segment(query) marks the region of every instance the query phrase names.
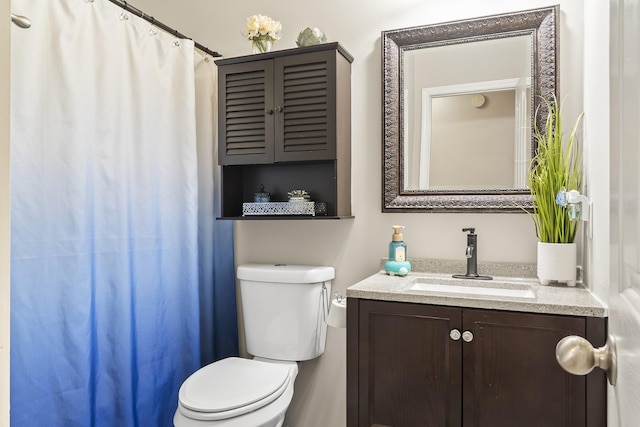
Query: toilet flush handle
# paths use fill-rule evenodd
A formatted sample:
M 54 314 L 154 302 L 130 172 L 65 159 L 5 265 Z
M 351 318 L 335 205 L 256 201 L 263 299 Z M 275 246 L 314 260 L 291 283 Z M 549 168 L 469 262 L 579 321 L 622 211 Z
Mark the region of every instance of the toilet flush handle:
M 329 300 L 328 289 L 325 282 L 322 283 L 321 300 L 323 319 L 323 320 L 326 324 L 328 316 L 330 306 L 329 304 Z

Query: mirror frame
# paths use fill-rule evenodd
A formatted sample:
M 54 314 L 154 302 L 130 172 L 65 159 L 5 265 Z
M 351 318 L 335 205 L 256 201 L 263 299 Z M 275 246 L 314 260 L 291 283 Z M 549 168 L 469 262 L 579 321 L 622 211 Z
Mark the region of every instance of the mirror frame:
M 541 125 L 546 113 L 546 106 L 541 97 L 548 98 L 557 94 L 557 69 L 558 49 L 557 44 L 559 5 L 555 6 L 431 25 L 421 26 L 382 32 L 383 84 L 383 203 L 382 212 L 524 212 L 532 210 L 533 202 L 529 189 L 445 190 L 404 190 L 403 135 L 402 123 L 404 114 L 403 107 L 403 51 L 479 41 L 512 36 L 531 35 L 532 44 L 531 73 L 532 159 L 537 149 L 533 133 L 534 121 Z

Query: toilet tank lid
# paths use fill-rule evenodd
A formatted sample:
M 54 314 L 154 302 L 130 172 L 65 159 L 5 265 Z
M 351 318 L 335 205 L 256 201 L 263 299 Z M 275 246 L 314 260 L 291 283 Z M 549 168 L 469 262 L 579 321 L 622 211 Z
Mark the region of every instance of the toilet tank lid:
M 333 279 L 335 275 L 334 267 L 326 266 L 292 265 L 281 264 L 244 264 L 237 267 L 237 278 L 240 280 L 265 282 L 274 283 L 294 283 L 307 284 L 318 283 Z

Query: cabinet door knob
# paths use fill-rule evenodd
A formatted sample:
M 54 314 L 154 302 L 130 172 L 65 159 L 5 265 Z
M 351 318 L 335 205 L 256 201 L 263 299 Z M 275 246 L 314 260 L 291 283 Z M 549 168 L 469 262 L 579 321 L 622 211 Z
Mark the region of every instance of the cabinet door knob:
M 280 106 L 276 106 L 275 108 L 275 112 L 279 113 L 283 111 L 283 108 Z
M 266 114 L 271 115 L 274 113 L 274 110 L 269 108 L 265 108 L 265 110 Z
M 595 348 L 583 337 L 573 335 L 565 337 L 559 341 L 556 347 L 556 358 L 561 367 L 566 371 L 575 375 L 585 375 L 592 371 L 595 367 L 605 370 L 610 383 L 615 386 L 616 381 L 617 367 L 616 348 L 614 336 L 609 335 L 606 343 L 603 347 Z
M 473 339 L 473 333 L 469 331 L 466 331 L 462 333 L 462 339 L 466 342 L 471 342 Z
M 461 334 L 459 330 L 457 329 L 452 329 L 450 332 L 450 338 L 454 340 L 454 341 L 458 341 L 461 337 Z

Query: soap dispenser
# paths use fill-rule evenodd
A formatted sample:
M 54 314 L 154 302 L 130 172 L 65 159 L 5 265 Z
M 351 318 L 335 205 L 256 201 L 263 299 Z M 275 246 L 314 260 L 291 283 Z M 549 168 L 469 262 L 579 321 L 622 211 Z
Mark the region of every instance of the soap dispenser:
M 407 258 L 407 246 L 403 239 L 401 231 L 404 227 L 397 225 L 392 227 L 394 231 L 392 236 L 392 240 L 389 244 L 389 252 L 388 261 L 385 262 L 385 272 L 389 275 L 407 276 L 411 270 L 411 265 Z

